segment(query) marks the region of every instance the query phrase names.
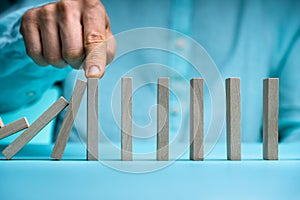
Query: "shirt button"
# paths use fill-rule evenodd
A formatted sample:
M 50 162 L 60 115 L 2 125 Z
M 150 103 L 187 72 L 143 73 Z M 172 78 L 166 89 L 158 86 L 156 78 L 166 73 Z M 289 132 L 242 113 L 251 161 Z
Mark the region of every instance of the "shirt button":
M 32 97 L 36 95 L 36 92 L 34 91 L 30 91 L 25 94 L 29 97 Z
M 175 42 L 175 46 L 176 48 L 181 50 L 185 48 L 185 46 L 186 42 L 185 42 L 184 38 L 177 38 Z

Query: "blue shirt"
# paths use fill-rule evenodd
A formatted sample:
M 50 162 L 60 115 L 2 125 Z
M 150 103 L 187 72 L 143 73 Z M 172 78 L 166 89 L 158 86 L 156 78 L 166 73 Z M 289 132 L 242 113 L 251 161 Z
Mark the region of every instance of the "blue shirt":
M 300 59 L 296 53 L 300 51 L 300 22 L 299 1 L 290 0 L 264 1 L 255 0 L 251 1 L 232 0 L 228 1 L 182 0 L 145 0 L 141 1 L 135 0 L 104 0 L 103 2 L 110 18 L 113 32 L 117 34 L 131 29 L 145 27 L 160 27 L 173 29 L 191 37 L 203 46 L 217 65 L 224 81 L 227 77 L 241 77 L 242 117 L 242 141 L 260 141 L 262 131 L 262 79 L 269 77 L 280 77 L 279 133 L 282 140 L 291 140 L 299 139 L 300 121 L 300 85 L 296 84 L 300 77 L 299 72 Z M 3 113 L 8 108 L 13 109 L 36 100 L 48 88 L 55 82 L 64 78 L 69 70 L 57 70 L 51 67 L 39 68 L 33 64 L 31 60 L 26 57 L 21 37 L 18 32 L 19 21 L 22 11 L 17 11 L 1 18 L 1 62 L 10 67 L 0 69 L 1 88 L 0 108 Z M 118 95 L 120 91 L 117 84 L 121 77 L 137 66 L 148 64 L 142 67 L 149 69 L 153 66 L 153 74 L 143 73 L 143 70 L 131 73 L 134 77 L 134 83 L 156 77 L 168 75 L 160 72 L 160 65 L 169 66 L 180 73 L 186 81 L 193 77 L 202 76 L 195 71 L 189 63 L 178 57 L 156 49 L 143 49 L 129 53 L 118 58 L 107 68 L 105 76 L 100 82 L 100 97 L 99 120 L 103 137 L 112 141 L 120 141 Z M 150 108 L 156 104 L 156 88 L 154 84 L 150 84 L 135 91 L 133 98 L 133 106 L 134 134 L 138 140 L 155 140 L 156 125 L 155 121 L 155 110 Z M 180 103 L 171 93 L 170 111 L 170 120 L 171 142 L 178 136 L 184 140 L 188 139 L 189 129 L 189 89 L 187 84 L 177 77 L 170 74 L 171 82 L 171 88 L 180 98 Z M 194 56 L 188 40 L 174 34 L 172 37 L 157 38 L 158 42 L 168 42 L 171 48 L 180 48 L 182 52 Z M 206 89 L 205 94 L 205 132 L 209 129 L 211 114 L 210 96 Z M 64 86 L 63 95 L 69 98 L 76 78 L 76 72 L 72 72 L 66 80 Z M 86 131 L 85 120 L 81 118 L 75 121 L 76 132 L 84 138 Z M 31 88 L 34 84 L 35 98 L 31 99 L 25 95 L 28 90 L 25 85 Z M 85 108 L 83 105 L 79 112 L 79 116 L 85 116 Z M 10 77 L 14 71 L 21 71 L 17 76 Z M 23 75 L 31 71 L 29 78 Z M 18 99 L 12 97 L 18 93 Z M 225 138 L 224 130 L 221 139 Z M 146 38 L 151 36 L 141 35 Z M 21 56 L 16 59 L 15 55 Z

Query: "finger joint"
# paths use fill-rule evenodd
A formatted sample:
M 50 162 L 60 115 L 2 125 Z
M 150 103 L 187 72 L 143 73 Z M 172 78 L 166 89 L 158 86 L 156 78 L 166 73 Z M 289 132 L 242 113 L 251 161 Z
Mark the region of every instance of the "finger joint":
M 105 42 L 105 35 L 98 32 L 92 32 L 88 34 L 87 34 L 85 38 L 85 46 L 90 46 L 95 44 L 99 44 Z

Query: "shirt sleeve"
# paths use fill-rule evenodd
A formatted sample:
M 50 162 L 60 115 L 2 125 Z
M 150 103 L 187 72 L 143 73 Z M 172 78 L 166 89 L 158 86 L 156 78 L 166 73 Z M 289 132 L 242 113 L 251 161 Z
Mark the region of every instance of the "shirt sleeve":
M 58 69 L 51 66 L 43 67 L 38 66 L 27 56 L 22 36 L 19 32 L 22 15 L 30 8 L 28 6 L 27 8 L 23 8 L 10 13 L 0 18 L 0 63 L 1 61 L 0 70 L 0 89 L 1 93 L 0 100 L 0 113 L 3 113 L 20 108 L 29 104 L 31 104 L 40 99 L 44 92 L 51 88 L 55 83 L 64 79 L 71 70 L 71 68 Z

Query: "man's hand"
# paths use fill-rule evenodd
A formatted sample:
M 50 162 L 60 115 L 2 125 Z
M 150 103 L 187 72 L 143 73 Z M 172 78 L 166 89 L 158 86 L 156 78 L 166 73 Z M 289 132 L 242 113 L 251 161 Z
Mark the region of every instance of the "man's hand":
M 62 0 L 62 1 L 50 4 L 27 11 L 23 16 L 20 30 L 25 42 L 27 54 L 39 65 L 44 66 L 50 64 L 56 67 L 61 68 L 65 67 L 69 64 L 74 68 L 79 68 L 84 60 L 84 65 L 86 77 L 91 78 L 99 78 L 103 76 L 106 64 L 110 63 L 113 59 L 116 46 L 110 27 L 110 23 L 104 7 L 99 0 Z

